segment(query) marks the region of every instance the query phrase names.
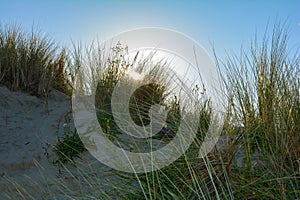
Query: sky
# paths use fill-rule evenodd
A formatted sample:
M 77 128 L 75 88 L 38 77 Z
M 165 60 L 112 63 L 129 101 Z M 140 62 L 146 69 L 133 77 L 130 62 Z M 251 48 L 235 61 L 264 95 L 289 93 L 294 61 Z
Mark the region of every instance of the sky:
M 213 46 L 218 56 L 223 57 L 226 53 L 231 53 L 238 54 L 242 45 L 247 48 L 255 35 L 262 36 L 268 24 L 271 31 L 273 25 L 278 21 L 287 23 L 289 34 L 289 47 L 294 51 L 300 44 L 300 1 L 274 0 L 270 0 L 260 1 L 256 0 L 248 1 L 219 1 L 215 0 L 209 1 L 168 0 L 164 1 L 140 1 L 118 0 L 106 1 L 86 0 L 44 1 L 0 0 L 0 21 L 2 24 L 13 23 L 19 23 L 25 30 L 30 30 L 33 25 L 39 28 L 60 44 L 68 46 L 74 42 L 90 43 L 94 39 L 103 41 L 121 32 L 137 28 L 148 27 L 158 27 L 170 29 L 181 32 L 192 38 L 205 48 L 211 55 Z

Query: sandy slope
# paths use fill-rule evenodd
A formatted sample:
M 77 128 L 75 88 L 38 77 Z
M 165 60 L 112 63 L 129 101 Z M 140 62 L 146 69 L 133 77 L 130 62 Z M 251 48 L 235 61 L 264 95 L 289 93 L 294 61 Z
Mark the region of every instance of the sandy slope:
M 57 91 L 51 93 L 48 99 L 48 105 L 45 100 L 20 92 L 13 92 L 9 90 L 4 86 L 0 86 L 0 199 L 27 199 L 31 197 L 34 199 L 67 199 L 78 198 L 87 194 L 91 194 L 103 199 L 123 199 L 126 194 L 138 188 L 136 183 L 116 175 L 117 172 L 102 164 L 94 158 L 87 152 L 83 153 L 80 159 L 76 159 L 77 167 L 66 165 L 67 169 L 63 169 L 49 162 L 56 159 L 51 147 L 56 141 L 57 136 L 63 135 L 63 124 L 68 124 L 73 131 L 74 127 L 71 111 L 71 102 L 69 97 Z M 135 141 L 130 141 L 124 133 L 118 136 L 122 147 L 129 150 Z M 242 148 L 237 156 L 237 165 L 241 167 L 244 151 Z M 221 137 L 219 141 L 221 148 L 224 148 L 225 138 Z M 161 144 L 157 139 L 155 142 L 157 149 Z M 146 147 L 145 143 L 138 142 L 140 147 Z M 47 158 L 46 153 L 48 153 L 48 160 Z M 62 185 L 68 188 L 61 187 Z
M 83 178 L 78 169 L 87 171 L 96 174 L 101 177 L 95 185 L 100 187 L 97 190 L 105 200 L 105 195 L 114 189 L 114 184 L 119 183 L 120 178 L 112 174 L 110 169 L 100 163 L 87 153 L 82 156 L 83 160 L 78 158 L 78 167 L 69 166 L 67 170 L 61 169 L 57 166 L 53 165 L 50 161 L 55 159 L 55 155 L 47 144 L 54 145 L 58 134 L 62 136 L 63 130 L 63 124 L 69 121 L 72 130 L 74 127 L 71 117 L 71 103 L 69 97 L 58 92 L 52 92 L 48 100 L 48 107 L 45 100 L 20 92 L 13 92 L 9 90 L 4 86 L 0 86 L 0 199 L 11 199 L 28 198 L 31 196 L 36 199 L 51 199 L 59 197 L 62 199 L 68 198 L 65 195 L 69 193 L 73 197 L 89 190 L 88 184 L 82 184 Z M 63 190 L 59 191 L 57 184 L 66 184 L 74 190 L 78 187 L 78 192 Z M 26 196 L 19 195 L 27 192 L 30 194 Z M 48 160 L 45 153 L 49 154 Z M 119 194 L 114 191 L 115 196 Z M 72 171 L 72 176 L 68 171 Z M 87 187 L 83 191 L 82 187 Z

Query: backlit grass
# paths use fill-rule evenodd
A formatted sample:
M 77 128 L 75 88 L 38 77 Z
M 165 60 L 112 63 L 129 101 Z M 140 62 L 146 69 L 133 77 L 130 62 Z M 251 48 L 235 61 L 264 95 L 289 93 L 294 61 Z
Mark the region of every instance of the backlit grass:
M 216 57 L 216 63 L 226 70 L 220 71 L 224 86 L 221 92 L 226 99 L 226 119 L 221 138 L 221 142 L 204 158 L 198 158 L 199 149 L 209 125 L 213 112 L 209 101 L 199 101 L 201 108 L 197 138 L 184 155 L 170 165 L 162 169 L 142 174 L 135 174 L 123 173 L 112 170 L 112 174 L 127 181 L 131 188 L 129 189 L 111 181 L 113 185 L 108 186 L 120 192 L 116 194 L 101 190 L 102 186 L 97 184 L 103 178 L 89 169 L 83 168 L 79 160 L 78 171 L 83 181 L 77 183 L 80 189 L 75 191 L 72 187 L 62 184 L 58 185 L 67 200 L 79 197 L 83 199 L 112 199 L 116 198 L 127 199 L 300 199 L 300 84 L 299 57 L 291 55 L 288 48 L 288 37 L 285 27 L 279 24 L 274 26 L 271 38 L 267 37 L 267 32 L 261 43 L 259 37 L 253 40 L 249 50 L 242 50 L 240 56 L 230 56 L 222 61 Z M 29 34 L 24 32 L 17 26 L 1 27 L 0 32 L 0 82 L 13 90 L 23 90 L 41 96 L 45 95 L 53 88 L 70 94 L 69 82 L 82 86 L 82 93 L 91 88 L 96 90 L 95 103 L 98 120 L 106 135 L 113 141 L 118 139 L 118 135 L 122 133 L 115 123 L 110 104 L 112 92 L 117 83 L 128 70 L 135 68 L 162 81 L 162 85 L 150 84 L 142 87 L 136 91 L 131 99 L 129 107 L 132 118 L 136 124 L 145 125 L 149 124 L 149 108 L 156 103 L 160 103 L 170 111 L 167 118 L 171 128 L 167 134 L 171 138 L 157 138 L 167 143 L 176 133 L 179 120 L 183 111 L 180 106 L 184 105 L 185 99 L 181 96 L 172 94 L 172 86 L 165 77 L 170 72 L 166 70 L 167 62 L 162 61 L 152 62 L 151 56 L 139 58 L 138 54 L 131 60 L 127 55 L 126 47 L 119 44 L 108 52 L 102 52 L 100 46 L 94 45 L 84 48 L 75 45 L 74 49 L 69 51 L 56 47 L 53 41 L 36 32 Z M 56 146 L 65 161 L 74 157 L 73 153 L 81 155 L 78 151 L 85 150 L 73 131 L 58 141 Z M 32 197 L 27 191 L 19 190 L 26 197 Z M 148 65 L 155 65 L 154 70 L 147 71 Z M 88 77 L 89 82 L 83 83 L 83 76 Z

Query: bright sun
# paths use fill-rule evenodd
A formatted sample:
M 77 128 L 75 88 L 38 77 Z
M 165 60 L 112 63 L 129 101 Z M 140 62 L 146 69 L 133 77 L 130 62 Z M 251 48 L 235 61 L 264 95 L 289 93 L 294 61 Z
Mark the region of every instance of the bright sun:
M 137 80 L 142 80 L 144 77 L 145 76 L 141 74 L 134 71 L 129 72 L 128 74 L 132 79 Z

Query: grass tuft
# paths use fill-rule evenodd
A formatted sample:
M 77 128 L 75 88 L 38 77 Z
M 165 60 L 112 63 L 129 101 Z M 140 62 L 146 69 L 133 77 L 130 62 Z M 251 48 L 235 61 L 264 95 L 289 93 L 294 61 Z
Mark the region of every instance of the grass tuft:
M 47 96 L 52 89 L 56 89 L 65 93 L 70 94 L 70 86 L 65 72 L 66 64 L 66 50 L 62 49 L 60 50 L 53 40 L 39 31 L 34 29 L 30 32 L 24 32 L 20 26 L 15 24 L 9 25 L 0 25 L 0 83 L 8 87 L 12 90 L 21 90 L 39 96 Z

